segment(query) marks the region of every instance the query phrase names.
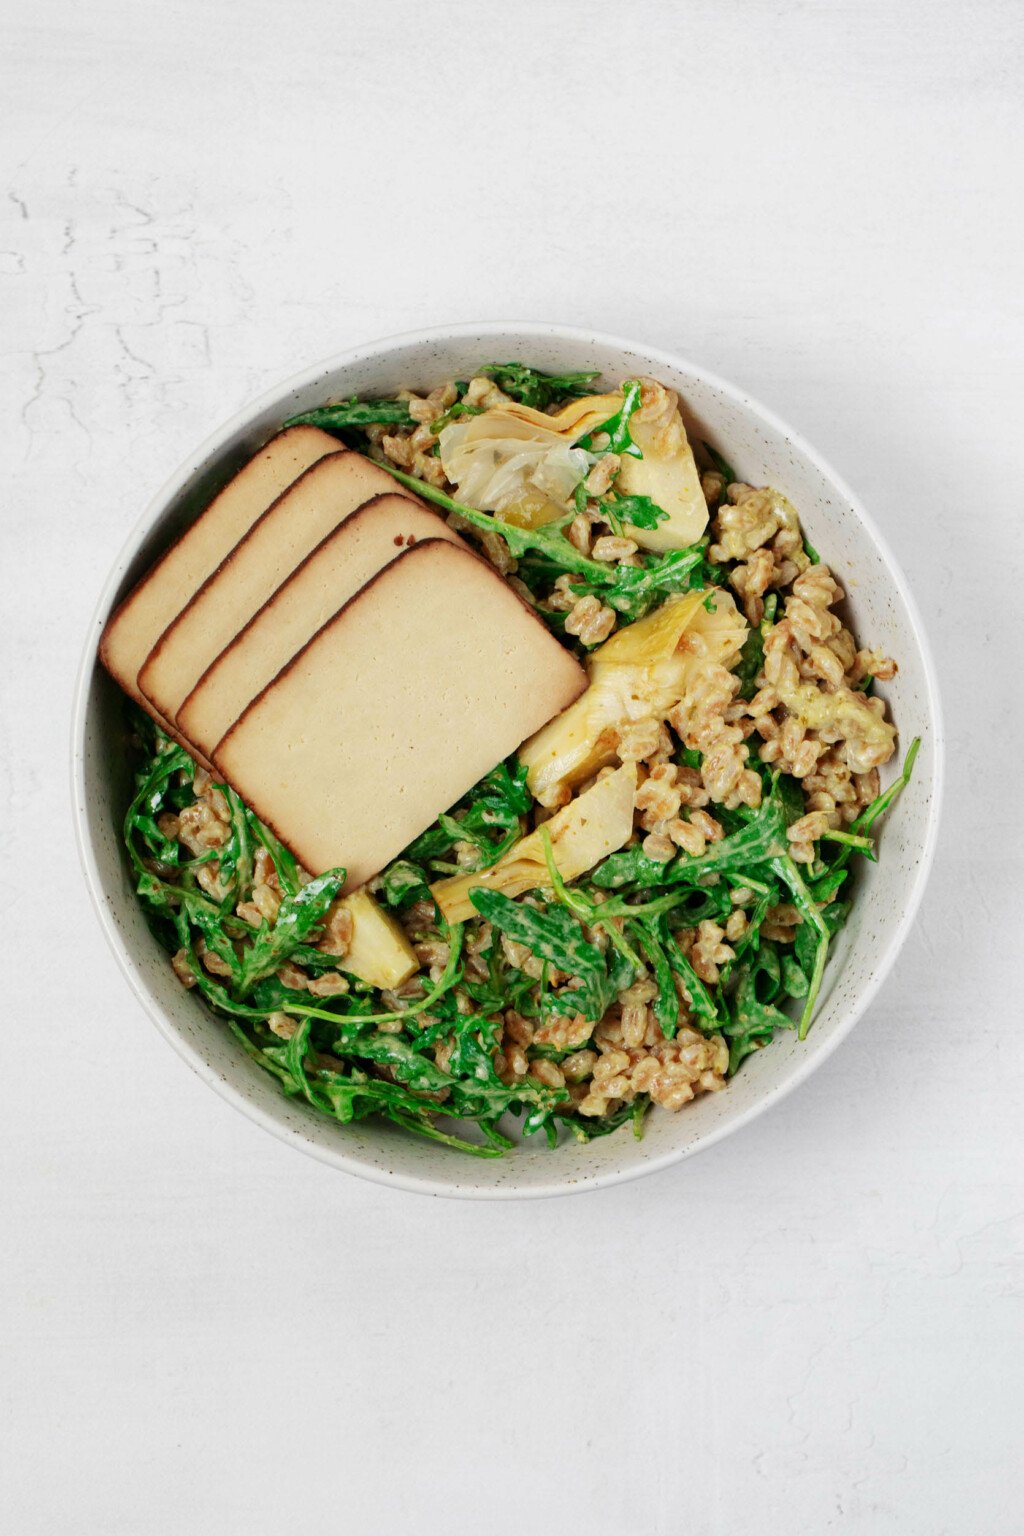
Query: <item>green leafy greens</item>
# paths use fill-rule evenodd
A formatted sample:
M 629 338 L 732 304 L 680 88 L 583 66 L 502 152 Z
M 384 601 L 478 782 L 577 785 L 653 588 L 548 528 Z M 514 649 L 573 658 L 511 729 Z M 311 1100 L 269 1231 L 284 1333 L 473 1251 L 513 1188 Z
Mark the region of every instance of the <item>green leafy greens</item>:
M 277 974 L 288 961 L 315 971 L 332 968 L 337 960 L 310 947 L 345 880 L 342 869 L 300 883 L 293 857 L 228 788 L 222 787 L 232 818 L 227 842 L 195 859 L 181 859 L 179 844 L 162 834 L 157 821 L 191 803 L 195 766 L 188 754 L 170 741 L 139 711 L 132 722 L 141 744 L 135 791 L 124 820 L 124 835 L 139 894 L 157 936 L 169 951 L 177 951 L 207 1003 L 223 1018 L 251 1056 L 290 1092 L 345 1123 L 376 1113 L 419 1134 L 477 1156 L 498 1156 L 511 1145 L 495 1124 L 508 1110 L 549 1119 L 565 1101 L 566 1093 L 529 1080 L 509 1087 L 499 1079 L 481 1036 L 491 1028 L 477 1014 L 463 1015 L 455 1004 L 454 989 L 463 978 L 463 931 L 457 924 L 448 929 L 449 959 L 437 981 L 399 1007 L 373 1008 L 374 993 L 357 985 L 318 1004 L 280 981 Z M 501 767 L 488 776 L 466 802 L 481 828 L 509 826 L 525 810 L 522 772 Z M 261 843 L 271 854 L 284 894 L 275 923 L 255 930 L 235 914 L 234 907 L 251 894 L 254 848 Z M 451 1034 L 455 1066 L 473 1062 L 468 1076 L 439 1068 L 432 1058 L 434 1040 Z M 198 871 L 216 855 L 224 898 L 215 900 L 198 884 Z M 424 894 L 421 874 L 407 860 L 390 871 L 396 884 L 404 873 L 406 893 Z M 480 1139 L 473 1141 L 438 1124 L 439 1117 L 475 1123 Z M 295 1019 L 295 1031 L 285 1043 L 271 1030 L 271 1016 Z M 202 955 L 218 962 L 219 974 L 211 974 Z M 380 1031 L 381 1024 L 403 1026 L 401 1034 Z
M 608 442 L 599 451 L 640 458 L 644 456 L 633 441 L 630 431 L 630 420 L 641 405 L 642 386 L 638 380 L 628 380 L 622 384 L 623 404 L 615 414 L 579 440 L 579 447 L 594 452 L 595 445 L 594 440 L 600 435 L 607 436 Z
M 491 363 L 480 367 L 478 374 L 491 378 L 503 393 L 519 403 L 538 410 L 544 410 L 557 400 L 567 397 L 580 397 L 591 393 L 594 380 L 599 376 L 597 371 L 568 373 L 560 375 L 548 374 L 519 363 Z
M 299 414 L 286 421 L 286 427 L 303 424 L 316 426 L 324 430 L 335 432 L 362 428 L 376 424 L 390 424 L 408 426 L 414 424 L 406 401 L 385 399 L 361 401 L 354 395 L 350 400 L 339 402 Z
M 389 474 L 427 500 L 482 531 L 499 534 L 506 542 L 510 552 L 516 559 L 532 551 L 540 555 L 551 574 L 569 573 L 582 579 L 572 584 L 581 596 L 596 592 L 602 601 L 630 620 L 641 617 L 669 592 L 683 592 L 709 585 L 716 573 L 706 560 L 707 538 L 687 548 L 643 558 L 637 566 L 613 565 L 596 561 L 584 555 L 565 537 L 564 530 L 572 516 L 534 528 L 523 528 L 506 522 L 493 514 L 481 512 L 389 464 L 381 465 Z
M 650 1100 L 644 1093 L 596 1119 L 575 1114 L 569 1090 L 539 1063 L 559 1063 L 583 1048 L 628 987 L 650 978 L 653 1015 L 666 1041 L 686 1025 L 727 1042 L 730 1073 L 783 1029 L 805 1036 L 812 1024 L 832 943 L 851 910 L 847 882 L 855 856 L 875 859 L 874 827 L 910 780 L 920 743 L 911 743 L 901 775 L 844 829 L 824 831 L 807 866 L 793 861 L 787 829 L 806 812 L 801 785 L 751 758 L 764 786 L 759 809 L 713 807 L 725 834 L 699 854 L 651 860 L 636 840 L 567 885 L 541 822 L 547 882 L 515 901 L 496 888 L 470 888 L 475 918 L 447 925 L 430 891 L 446 875 L 489 869 L 532 829 L 535 809 L 524 766 L 514 756 L 497 766 L 385 868 L 372 889 L 431 958 L 399 992 L 381 992 L 352 977 L 310 993 L 309 983 L 338 967 L 339 957 L 318 948 L 324 925 L 345 884 L 343 868 L 308 879 L 288 850 L 227 785 L 219 786 L 217 845 L 190 856 L 171 823 L 196 797 L 193 759 L 135 710 L 138 765 L 123 831 L 133 878 L 153 931 L 175 959 L 175 968 L 282 1090 L 345 1125 L 375 1115 L 446 1147 L 491 1159 L 512 1147 L 502 1117 L 517 1116 L 522 1134 L 557 1143 L 561 1127 L 584 1142 L 629 1123 L 639 1136 Z M 393 478 L 478 532 L 501 536 L 546 621 L 560 634 L 566 617 L 543 607 L 543 596 L 562 575 L 577 596 L 596 595 L 626 622 L 640 618 L 669 594 L 717 585 L 727 574 L 707 559 L 709 540 L 623 565 L 593 560 L 567 537 L 572 517 L 591 503 L 581 481 L 573 511 L 538 528 L 523 528 L 455 500 L 434 486 L 383 462 Z M 490 363 L 479 370 L 512 399 L 542 411 L 593 392 L 597 372 L 547 374 L 518 363 Z M 352 398 L 292 417 L 354 440 L 370 425 L 414 426 L 406 401 Z M 538 1023 L 574 1019 L 570 1046 L 532 1041 L 524 1048 L 538 1075 L 509 1070 L 503 1025 L 513 1013 Z M 579 442 L 588 453 L 642 456 L 630 433 L 642 385 L 629 379 L 616 412 Z M 596 502 L 611 529 L 656 529 L 668 514 L 647 496 L 624 496 L 613 489 Z M 742 699 L 754 697 L 779 599 L 768 593 L 761 622 L 750 629 L 736 668 Z M 739 907 L 745 919 L 730 930 L 731 959 L 709 971 L 690 938 L 704 920 L 724 926 Z M 280 902 L 273 922 L 242 920 L 268 855 L 276 874 Z M 448 423 L 480 412 L 459 381 L 454 400 L 431 425 L 435 436 Z M 706 455 L 729 484 L 738 477 L 707 443 Z M 699 770 L 701 753 L 680 747 L 677 762 Z

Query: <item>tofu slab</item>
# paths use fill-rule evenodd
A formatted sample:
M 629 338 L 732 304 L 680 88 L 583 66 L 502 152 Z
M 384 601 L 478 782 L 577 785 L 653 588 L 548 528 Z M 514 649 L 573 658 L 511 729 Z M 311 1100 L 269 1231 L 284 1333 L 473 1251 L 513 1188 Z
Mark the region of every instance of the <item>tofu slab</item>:
M 99 646 L 100 659 L 114 680 L 165 727 L 167 723 L 138 687 L 138 675 L 155 643 L 187 602 L 276 498 L 310 466 L 342 447 L 336 439 L 314 427 L 298 426 L 283 430 L 260 450 L 232 479 L 123 600 L 106 625 Z
M 389 564 L 335 615 L 244 712 L 213 753 L 218 769 L 307 869 L 315 873 L 343 865 L 348 872 L 346 890 L 364 884 L 530 734 L 576 699 L 588 685 L 585 672 L 500 576 L 475 554 L 449 542 L 430 540 L 414 545 Z
M 139 688 L 167 720 L 176 723 L 177 711 L 210 665 L 321 540 L 366 500 L 383 492 L 408 496 L 384 470 L 356 452 L 342 451 L 315 463 L 264 512 L 162 634 L 139 673 Z
M 439 538 L 462 546 L 462 542 L 439 515 L 408 496 L 389 493 L 374 497 L 354 511 L 318 545 L 211 664 L 176 714 L 179 729 L 207 758 L 247 706 L 335 613 L 386 565 L 405 549 L 425 539 Z

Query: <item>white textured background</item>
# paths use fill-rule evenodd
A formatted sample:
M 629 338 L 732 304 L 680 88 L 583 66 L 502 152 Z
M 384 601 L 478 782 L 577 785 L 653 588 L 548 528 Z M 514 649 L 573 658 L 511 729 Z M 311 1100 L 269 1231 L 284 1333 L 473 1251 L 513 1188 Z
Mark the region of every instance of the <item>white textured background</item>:
M 200 1536 L 587 1533 L 1019 1535 L 1021 1516 L 1022 1177 L 1021 767 L 1022 389 L 1022 11 L 1016 0 L 849 0 L 414 3 L 34 1 L 8 10 L 0 51 L 4 186 L 0 258 L 3 585 L 0 1114 L 0 1528 L 14 1536 Z M 919 924 L 880 1000 L 838 1055 L 778 1111 L 706 1156 L 634 1186 L 545 1204 L 459 1206 L 380 1190 L 303 1159 L 234 1114 L 175 1059 L 128 994 L 87 907 L 72 848 L 66 779 L 68 705 L 84 627 L 113 555 L 153 490 L 199 440 L 264 386 L 331 351 L 420 324 L 499 317 L 565 320 L 656 341 L 734 379 L 798 426 L 863 494 L 908 571 L 931 629 L 945 690 L 951 767 L 943 843 Z

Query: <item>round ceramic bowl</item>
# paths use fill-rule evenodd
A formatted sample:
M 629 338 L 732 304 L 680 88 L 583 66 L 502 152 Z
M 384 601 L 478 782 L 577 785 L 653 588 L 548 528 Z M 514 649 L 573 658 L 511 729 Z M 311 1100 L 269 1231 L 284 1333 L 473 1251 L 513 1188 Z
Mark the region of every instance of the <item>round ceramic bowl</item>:
M 88 635 L 74 709 L 73 766 L 76 829 L 84 871 L 107 939 L 143 1007 L 186 1062 L 228 1101 L 275 1135 L 343 1171 L 428 1194 L 489 1198 L 555 1195 L 603 1186 L 664 1168 L 732 1133 L 775 1104 L 822 1064 L 874 999 L 914 920 L 936 839 L 943 741 L 936 684 L 922 625 L 906 583 L 880 535 L 849 489 L 799 436 L 736 388 L 675 356 L 647 346 L 552 325 L 510 323 L 446 328 L 399 336 L 343 354 L 280 386 L 228 423 L 191 456 L 151 503 L 123 550 L 107 582 Z M 338 396 L 391 393 L 401 386 L 423 389 L 494 360 L 520 360 L 552 373 L 598 368 L 608 382 L 645 373 L 678 390 L 694 432 L 720 450 L 746 481 L 781 489 L 799 509 L 807 534 L 847 588 L 853 625 L 866 641 L 899 659 L 899 676 L 883 690 L 899 729 L 901 753 L 916 734 L 923 739 L 913 779 L 884 825 L 881 862 L 862 866 L 852 915 L 833 947 L 813 1028 L 803 1044 L 788 1033 L 749 1059 L 724 1093 L 700 1097 L 680 1113 L 651 1112 L 639 1142 L 626 1129 L 585 1146 L 570 1142 L 552 1151 L 535 1139 L 497 1160 L 472 1159 L 374 1120 L 343 1128 L 281 1093 L 275 1081 L 251 1062 L 195 993 L 183 991 L 145 922 L 122 856 L 118 827 L 129 797 L 127 769 L 112 744 L 119 740 L 121 697 L 95 661 L 97 640 L 108 615 L 126 589 L 232 474 L 287 418 Z

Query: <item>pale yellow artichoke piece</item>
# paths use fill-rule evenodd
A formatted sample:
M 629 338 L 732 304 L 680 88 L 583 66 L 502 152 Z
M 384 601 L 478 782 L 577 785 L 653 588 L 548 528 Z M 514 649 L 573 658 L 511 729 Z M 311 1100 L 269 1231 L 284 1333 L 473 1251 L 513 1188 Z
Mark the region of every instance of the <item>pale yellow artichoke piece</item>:
M 714 587 L 705 591 L 669 596 L 659 609 L 614 634 L 587 659 L 590 685 L 584 695 L 520 747 L 519 757 L 527 768 L 527 785 L 540 804 L 557 805 L 565 790 L 614 761 L 622 727 L 633 721 L 652 718 L 661 721 L 680 700 L 698 668 L 714 663 L 733 665 L 747 635 L 746 625 L 730 594 Z
M 709 517 L 700 477 L 678 407 L 678 395 L 655 381 L 644 378 L 642 382 L 641 404 L 630 420 L 630 434 L 644 457 L 623 456 L 615 488 L 623 495 L 646 495 L 669 515 L 652 530 L 629 525 L 629 536 L 645 549 L 658 552 L 690 546 L 703 536 Z
M 628 762 L 569 803 L 544 824 L 549 837 L 555 866 L 566 883 L 576 879 L 609 854 L 623 847 L 632 834 L 637 775 L 636 765 Z M 447 922 L 460 922 L 477 915 L 468 894 L 475 889 L 499 890 L 511 899 L 550 882 L 541 834 L 538 829 L 524 837 L 490 869 L 447 878 L 430 888 Z
M 668 660 L 676 654 L 682 636 L 691 625 L 708 595 L 708 591 L 698 590 L 684 594 L 670 594 L 660 606 L 642 618 L 619 629 L 588 657 L 588 668 L 592 677 L 603 668 L 627 666 L 651 667 Z
M 574 444 L 606 421 L 622 407 L 620 394 L 584 397 L 570 402 L 554 416 L 513 402 L 449 424 L 439 434 L 440 458 L 446 477 L 457 488 L 459 499 L 479 510 L 496 512 L 524 526 L 537 526 L 569 511 L 575 489 L 589 470 L 590 458 Z
M 608 421 L 622 409 L 623 399 L 621 392 L 581 397 L 570 401 L 557 413 L 552 415 L 518 403 L 513 403 L 501 408 L 501 413 L 534 432 L 552 432 L 562 438 L 574 443 Z
M 523 529 L 532 529 L 541 527 L 565 515 L 565 508 L 557 504 L 538 490 L 525 492 L 519 499 L 506 503 L 501 510 L 501 517 L 504 522 Z
M 343 899 L 340 905 L 348 910 L 353 920 L 353 930 L 348 952 L 337 960 L 339 968 L 368 984 L 380 988 L 395 988 L 407 980 L 419 967 L 419 961 L 408 939 L 395 919 L 384 911 L 369 892 L 361 887 Z
M 618 392 L 572 399 L 555 416 L 515 402 L 492 407 L 479 415 L 451 423 L 440 432 L 439 445 L 442 468 L 464 502 L 478 509 L 496 512 L 523 527 L 536 527 L 570 511 L 575 488 L 589 471 L 591 458 L 576 445 L 621 411 L 624 397 Z M 630 435 L 644 457 L 622 456 L 615 488 L 623 495 L 646 495 L 669 515 L 653 530 L 625 523 L 630 536 L 644 549 L 659 551 L 685 547 L 699 540 L 707 525 L 708 513 L 699 475 L 678 408 L 678 396 L 652 379 L 643 379 L 640 405 L 629 422 Z

